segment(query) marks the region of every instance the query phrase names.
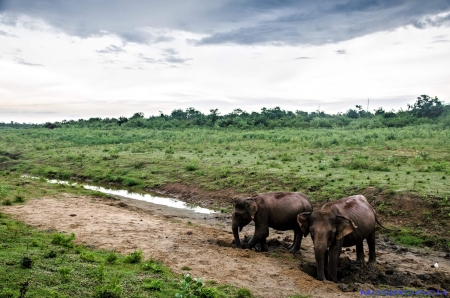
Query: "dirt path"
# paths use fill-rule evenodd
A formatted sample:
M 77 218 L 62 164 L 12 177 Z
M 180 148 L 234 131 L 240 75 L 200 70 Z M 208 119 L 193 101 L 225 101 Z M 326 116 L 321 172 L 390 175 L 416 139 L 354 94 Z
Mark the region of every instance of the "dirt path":
M 231 247 L 232 238 L 229 215 L 201 215 L 128 199 L 117 201 L 66 194 L 60 194 L 57 199 L 49 198 L 30 200 L 25 205 L 1 206 L 0 211 L 9 214 L 34 227 L 75 233 L 77 242 L 125 253 L 138 249 L 142 249 L 146 258 L 153 258 L 162 261 L 176 272 L 181 273 L 183 265 L 190 267 L 193 276 L 250 289 L 256 295 L 262 297 L 283 297 L 296 294 L 309 294 L 313 297 L 360 297 L 359 290 L 377 289 L 378 284 L 390 285 L 393 289 L 403 286 L 413 286 L 421 288 L 450 289 L 450 262 L 445 253 L 413 251 L 393 245 L 387 238 L 379 237 L 377 253 L 378 257 L 377 264 L 367 269 L 361 270 L 349 260 L 355 259 L 355 253 L 350 250 L 343 253 L 341 257 L 344 268 L 340 273 L 340 283 L 320 282 L 312 277 L 315 271 L 312 244 L 308 237 L 304 241 L 300 255 L 292 256 L 283 247 L 294 235 L 290 232 L 271 232 L 269 253 L 258 253 L 248 250 L 238 250 Z M 252 235 L 252 227 L 246 227 L 243 234 Z M 439 269 L 430 268 L 435 262 L 439 262 Z

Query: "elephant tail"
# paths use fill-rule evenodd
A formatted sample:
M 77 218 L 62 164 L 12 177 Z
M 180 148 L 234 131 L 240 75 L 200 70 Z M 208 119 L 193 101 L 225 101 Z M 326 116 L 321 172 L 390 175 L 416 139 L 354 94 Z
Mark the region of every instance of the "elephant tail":
M 385 227 L 379 222 L 377 214 L 375 212 L 375 219 L 379 226 L 380 226 L 385 229 L 389 231 L 399 231 L 399 229 L 390 229 Z

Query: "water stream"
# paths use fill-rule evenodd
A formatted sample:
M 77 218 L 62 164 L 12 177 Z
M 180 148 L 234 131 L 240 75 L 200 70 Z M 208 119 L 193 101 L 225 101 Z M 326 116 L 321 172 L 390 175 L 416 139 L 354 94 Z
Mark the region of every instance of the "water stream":
M 157 195 L 135 193 L 124 190 L 120 190 L 112 189 L 96 186 L 91 185 L 83 184 L 83 188 L 107 194 L 116 195 L 137 200 L 145 201 L 153 204 L 162 205 L 174 208 L 190 210 L 197 213 L 208 214 L 216 213 L 217 212 L 209 209 L 196 206 L 193 206 L 182 201 L 174 198 L 157 196 Z M 48 183 L 69 185 L 70 186 L 75 186 L 79 184 L 73 183 L 66 181 L 51 179 L 45 179 Z M 24 178 L 41 179 L 40 177 L 29 176 L 27 175 L 23 175 Z

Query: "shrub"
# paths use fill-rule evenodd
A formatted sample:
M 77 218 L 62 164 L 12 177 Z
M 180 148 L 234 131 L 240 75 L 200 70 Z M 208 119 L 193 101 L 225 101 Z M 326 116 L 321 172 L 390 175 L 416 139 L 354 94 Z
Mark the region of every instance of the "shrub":
M 185 170 L 190 171 L 194 171 L 198 169 L 198 162 L 193 162 L 189 163 L 184 166 Z
M 118 257 L 115 253 L 111 252 L 111 254 L 110 252 L 106 258 L 106 261 L 109 263 L 114 263 L 118 258 Z
M 127 255 L 124 259 L 124 263 L 136 264 L 141 262 L 143 257 L 143 255 L 142 250 L 139 250 L 132 252 Z
M 29 269 L 31 269 L 33 265 L 33 260 L 30 258 L 26 256 L 23 256 L 20 262 L 22 268 Z
M 68 247 L 74 247 L 73 240 L 75 239 L 75 235 L 76 234 L 72 233 L 68 237 L 61 233 L 57 233 L 52 236 L 52 240 L 51 243 L 54 244 L 63 246 Z
M 202 289 L 200 295 L 201 298 L 217 298 L 218 296 L 218 290 L 215 288 L 209 287 L 205 287 L 203 288 Z
M 240 298 L 252 298 L 253 296 L 250 290 L 249 290 L 245 288 L 239 288 L 237 292 L 237 297 Z
M 152 259 L 151 259 L 147 261 L 142 265 L 142 269 L 146 271 L 151 271 L 155 273 L 159 273 L 162 272 L 162 269 L 159 263 Z
M 96 289 L 94 296 L 94 298 L 120 298 L 122 293 L 122 287 L 119 285 L 104 285 Z
M 14 203 L 23 203 L 25 201 L 23 196 L 17 195 L 16 195 L 14 199 Z
M 11 206 L 12 205 L 12 201 L 9 199 L 7 199 L 3 201 L 2 204 L 3 205 L 7 206 Z
M 180 289 L 181 291 L 176 293 L 175 296 L 177 298 L 192 297 L 199 297 L 201 294 L 202 289 L 203 285 L 202 281 L 200 278 L 196 278 L 192 279 L 190 275 L 191 274 L 185 274 L 180 282 Z
M 146 289 L 152 291 L 161 291 L 162 284 L 161 280 L 151 279 L 147 279 L 149 280 L 144 280 L 144 289 Z

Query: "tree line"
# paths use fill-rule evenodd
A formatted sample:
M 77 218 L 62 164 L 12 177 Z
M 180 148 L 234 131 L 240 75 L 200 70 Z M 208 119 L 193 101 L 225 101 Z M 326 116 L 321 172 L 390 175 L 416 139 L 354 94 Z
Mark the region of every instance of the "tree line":
M 0 123 L 0 127 L 14 127 L 18 128 L 29 127 L 43 127 L 51 129 L 70 127 L 81 127 L 104 128 L 120 127 L 160 129 L 172 129 L 196 127 L 231 128 L 241 129 L 289 127 L 296 128 L 314 128 L 353 127 L 357 128 L 368 127 L 401 127 L 419 124 L 440 122 L 446 127 L 450 127 L 450 105 L 446 105 L 436 97 L 433 98 L 427 95 L 420 95 L 413 105 L 408 105 L 407 110 L 387 111 L 380 107 L 372 112 L 363 109 L 361 105 L 356 105 L 354 109 L 349 109 L 345 113 L 329 114 L 321 111 L 309 112 L 298 110 L 294 112 L 282 110 L 278 107 L 272 108 L 262 108 L 260 112 L 249 113 L 238 108 L 227 114 L 221 115 L 218 109 L 211 109 L 209 114 L 205 114 L 191 107 L 186 109 L 175 109 L 169 114 L 159 113 L 159 115 L 146 118 L 141 111 L 128 118 L 123 116 L 118 118 L 94 118 L 54 122 L 48 122 L 41 124 Z

